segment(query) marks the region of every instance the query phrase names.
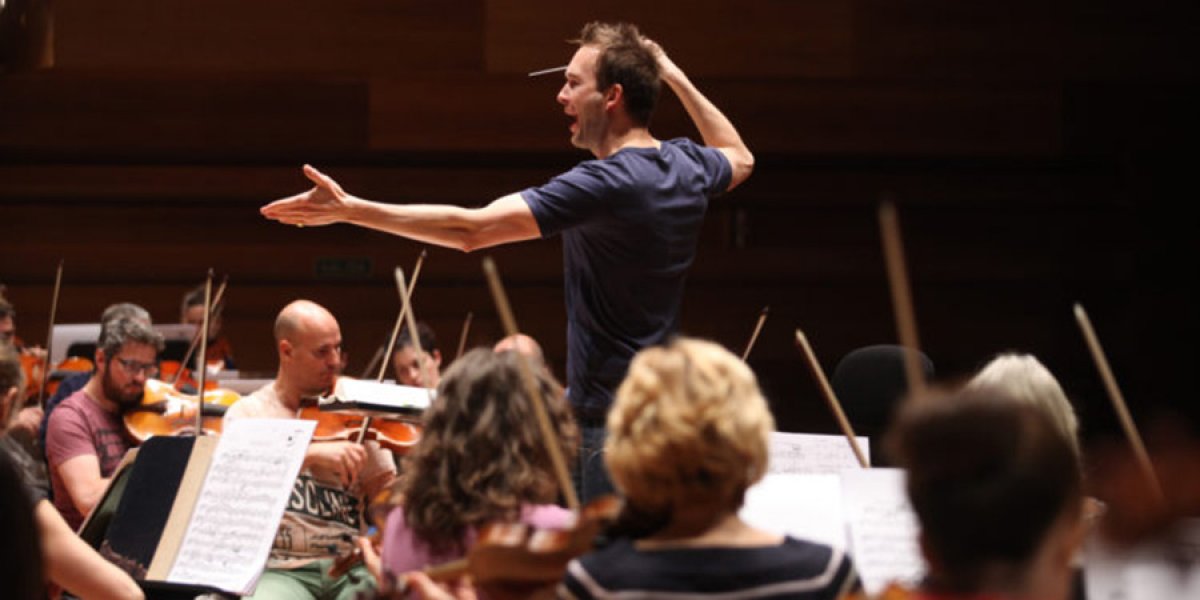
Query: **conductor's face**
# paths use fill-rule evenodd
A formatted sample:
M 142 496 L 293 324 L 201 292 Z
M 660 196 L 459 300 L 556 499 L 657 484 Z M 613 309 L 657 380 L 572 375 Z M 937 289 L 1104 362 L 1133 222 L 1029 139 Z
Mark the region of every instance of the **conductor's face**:
M 596 74 L 596 64 L 601 50 L 594 46 L 582 46 L 577 51 L 568 65 L 565 75 L 566 80 L 557 97 L 557 101 L 564 106 L 564 113 L 573 118 L 570 127 L 572 145 L 579 148 L 593 150 L 603 141 L 607 122 L 604 106 L 604 95 L 597 89 Z

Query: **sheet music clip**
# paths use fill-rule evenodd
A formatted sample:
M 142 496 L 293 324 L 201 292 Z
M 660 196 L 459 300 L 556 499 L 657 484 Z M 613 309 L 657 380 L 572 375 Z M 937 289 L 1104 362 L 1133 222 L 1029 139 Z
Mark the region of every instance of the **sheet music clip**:
M 435 389 L 344 378 L 340 378 L 331 396 L 319 398 L 318 410 L 342 412 L 367 416 L 387 418 L 399 418 L 418 422 L 436 395 Z

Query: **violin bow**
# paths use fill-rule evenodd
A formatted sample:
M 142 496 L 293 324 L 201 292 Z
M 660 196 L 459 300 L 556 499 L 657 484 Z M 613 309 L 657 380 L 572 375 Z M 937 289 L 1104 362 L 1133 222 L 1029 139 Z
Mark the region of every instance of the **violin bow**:
M 403 306 L 402 311 L 407 317 L 407 326 L 411 334 L 412 344 L 415 351 L 418 363 L 418 370 L 423 382 L 428 381 L 426 370 L 432 366 L 432 361 L 428 359 L 422 348 L 414 310 L 411 303 L 412 289 L 407 287 L 402 269 L 396 267 L 395 274 L 397 288 L 400 293 Z M 433 389 L 426 386 L 429 390 L 430 402 L 434 397 Z
M 520 352 L 516 352 L 522 380 L 533 407 L 546 448 L 568 508 L 576 515 L 580 514 L 580 502 L 571 481 L 565 460 L 559 449 L 552 441 L 555 437 L 542 394 L 538 390 L 538 386 L 532 369 L 526 356 Z M 507 336 L 516 336 L 519 332 L 513 313 L 494 262 L 491 257 L 483 259 L 483 269 L 487 278 L 492 295 Z
M 916 398 L 924 391 L 925 381 L 919 362 L 919 346 L 910 285 L 905 264 L 905 259 L 896 209 L 891 200 L 886 197 L 881 204 L 878 213 L 882 236 L 885 259 L 900 343 L 906 350 L 904 354 L 904 364 L 910 398 Z
M 1125 433 L 1140 469 L 1156 501 L 1161 504 L 1164 500 L 1162 489 L 1145 446 L 1109 365 L 1108 361 L 1088 316 L 1082 305 L 1077 302 L 1074 306 L 1074 314 L 1083 336 Z
M 473 312 L 469 311 L 465 318 L 460 335 L 456 353 L 455 360 L 461 357 L 465 349 L 465 348 L 473 318 Z
M 210 324 L 210 316 L 214 305 L 212 289 L 213 269 L 209 268 L 205 282 L 205 306 L 200 334 L 199 355 L 201 359 L 200 375 L 198 381 L 195 433 L 197 439 L 203 435 L 203 417 L 204 395 L 207 373 L 207 348 Z M 182 372 L 183 366 L 181 365 L 179 371 Z M 220 286 L 224 289 L 224 283 Z
M 761 311 L 746 347 L 743 352 L 741 359 L 746 362 L 750 353 L 754 346 L 763 327 L 768 316 L 769 306 L 765 306 Z
M 367 365 L 363 370 L 360 379 L 366 379 L 375 369 L 382 357 L 387 345 L 386 341 L 378 346 Z
M 173 376 L 169 384 L 174 388 L 180 378 L 183 372 L 200 344 L 200 337 L 201 333 L 207 336 L 207 328 L 203 332 L 198 330 L 194 335 L 188 349 L 180 363 L 180 367 Z M 228 283 L 228 275 L 225 275 L 212 300 L 212 309 L 208 308 L 207 297 L 204 323 L 207 323 L 208 315 L 216 312 L 220 306 Z M 205 353 L 202 361 L 205 369 L 207 366 L 207 357 Z
M 861 467 L 865 469 L 870 468 L 870 464 L 860 446 L 854 431 L 844 412 L 840 402 L 828 381 L 805 335 L 801 329 L 797 328 L 795 332 L 796 342 L 805 358 L 822 394 L 825 398 L 852 450 Z
M 60 293 L 64 264 L 64 260 L 60 259 L 57 267 L 48 324 L 45 361 L 43 363 L 41 382 L 38 394 L 38 406 L 45 408 L 45 400 L 46 388 L 51 367 L 51 354 L 53 342 L 53 333 Z
M 427 253 L 423 248 L 414 267 L 410 286 L 407 291 L 401 293 L 402 308 L 398 315 L 384 353 L 381 357 L 382 361 L 377 377 L 377 382 L 383 382 L 399 333 L 407 315 L 411 314 L 410 307 L 411 295 L 414 291 Z M 414 340 L 414 349 L 417 349 L 418 365 L 420 365 L 421 355 L 419 341 L 419 331 L 410 325 L 410 335 Z M 397 285 L 404 285 L 398 277 Z

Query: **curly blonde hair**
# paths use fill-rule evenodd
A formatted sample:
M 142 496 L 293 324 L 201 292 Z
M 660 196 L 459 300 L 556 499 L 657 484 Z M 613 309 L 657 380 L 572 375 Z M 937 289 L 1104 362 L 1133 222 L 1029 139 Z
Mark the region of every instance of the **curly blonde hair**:
M 705 498 L 730 509 L 741 505 L 746 490 L 763 476 L 767 467 L 769 435 L 775 424 L 755 377 L 746 364 L 721 347 L 711 342 L 682 338 L 665 347 L 646 348 L 634 358 L 625 381 L 620 385 L 607 424 L 609 433 L 605 446 L 606 462 L 616 486 L 626 495 L 629 503 L 641 509 L 656 512 L 668 512 L 675 506 Z
M 395 490 L 401 495 L 405 519 L 420 541 L 436 552 L 463 551 L 462 542 L 466 530 L 494 520 L 517 520 L 524 504 L 553 502 L 559 494 L 551 463 L 530 399 L 525 393 L 515 352 L 496 353 L 479 347 L 454 362 L 440 383 L 437 398 L 426 413 L 420 442 L 404 459 L 402 473 Z M 561 388 L 544 369 L 539 369 L 538 382 L 556 435 L 554 440 L 568 462 L 574 458 L 580 437 Z

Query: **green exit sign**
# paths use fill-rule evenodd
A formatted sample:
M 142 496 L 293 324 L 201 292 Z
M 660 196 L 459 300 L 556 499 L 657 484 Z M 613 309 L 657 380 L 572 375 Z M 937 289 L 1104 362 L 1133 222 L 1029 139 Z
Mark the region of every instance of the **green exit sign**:
M 335 279 L 339 280 L 358 279 L 368 279 L 372 271 L 372 262 L 369 258 L 361 257 L 321 257 L 316 259 L 314 275 L 319 279 Z

